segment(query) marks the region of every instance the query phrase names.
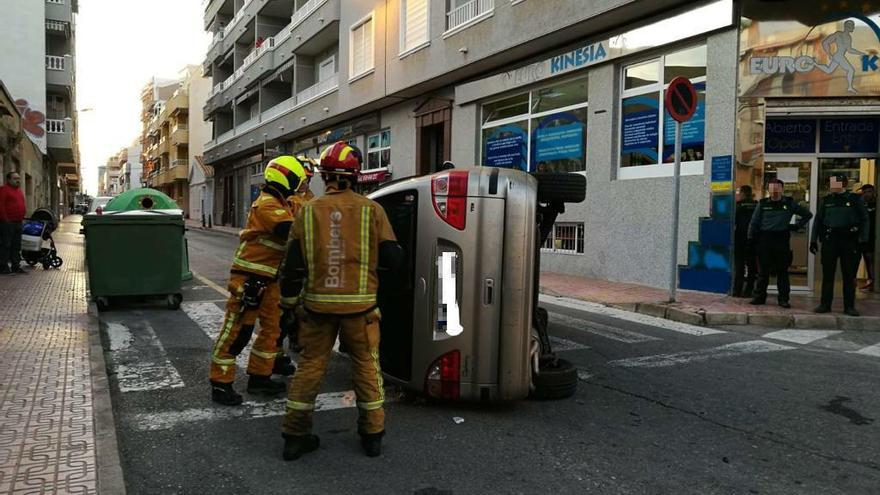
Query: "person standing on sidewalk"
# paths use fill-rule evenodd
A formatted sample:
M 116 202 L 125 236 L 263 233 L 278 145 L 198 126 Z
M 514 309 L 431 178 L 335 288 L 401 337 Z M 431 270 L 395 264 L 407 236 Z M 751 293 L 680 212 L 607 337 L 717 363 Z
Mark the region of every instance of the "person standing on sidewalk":
M 240 233 L 241 243 L 234 256 L 228 287 L 230 292 L 223 324 L 212 352 L 210 375 L 213 401 L 225 405 L 240 405 L 244 399 L 233 388 L 236 371 L 236 358 L 250 341 L 258 316 L 261 328 L 251 350 L 247 372 L 249 376 L 247 388 L 249 393 L 273 396 L 285 392 L 285 383 L 271 380 L 277 357 L 281 321 L 280 292 L 277 280 L 278 269 L 284 257 L 285 245 L 293 220 L 287 200 L 293 190 L 297 189 L 306 177 L 301 165 L 293 156 L 282 156 L 269 161 L 264 172 L 265 182 L 259 195 L 252 205 L 245 228 Z
M 733 297 L 751 297 L 757 276 L 757 261 L 753 244 L 748 239 L 748 228 L 757 205 L 750 185 L 743 185 L 737 191 L 737 199 L 735 215 L 734 248 L 734 266 Z
M 840 262 L 843 288 L 844 314 L 851 316 L 860 316 L 855 307 L 855 278 L 862 252 L 867 251 L 869 228 L 868 214 L 864 203 L 859 195 L 846 191 L 848 179 L 845 175 L 830 176 L 830 194 L 823 198 L 818 208 L 811 238 L 810 251 L 815 255 L 819 250 L 819 241 L 821 242 L 822 286 L 820 305 L 813 310 L 817 313 L 828 313 L 831 309 L 838 258 Z
M 875 186 L 870 184 L 865 184 L 859 190 L 861 193 L 868 214 L 869 226 L 868 245 L 863 254 L 868 278 L 861 290 L 865 292 L 869 292 L 874 290 L 875 271 L 874 260 L 874 255 L 876 243 L 876 199 Z
M 312 417 L 317 395 L 338 334 L 346 345 L 352 362 L 354 385 L 359 413 L 358 430 L 364 452 L 370 457 L 380 456 L 385 427 L 383 380 L 379 360 L 380 333 L 377 300 L 380 267 L 395 273 L 404 256 L 383 208 L 377 203 L 354 192 L 352 187 L 362 165 L 362 155 L 358 149 L 344 142 L 337 142 L 325 149 L 321 156 L 320 169 L 326 184 L 326 194 L 306 204 L 295 219 L 280 276 L 282 303 L 286 311 L 295 310 L 300 325 L 299 343 L 303 348 L 298 369 L 290 386 L 282 430 L 284 439 L 283 460 L 294 460 L 318 448 L 320 441 L 312 432 Z
M 26 212 L 25 199 L 20 187 L 20 174 L 12 170 L 5 175 L 6 183 L 0 187 L 0 274 L 27 273 L 20 267 L 21 257 L 21 247 L 22 225 Z
M 776 273 L 779 307 L 790 308 L 790 286 L 788 269 L 791 263 L 790 233 L 804 228 L 813 216 L 808 209 L 800 205 L 791 196 L 783 196 L 784 182 L 778 178 L 770 179 L 768 186 L 770 197 L 761 199 L 756 207 L 749 226 L 748 239 L 755 242 L 758 259 L 758 278 L 754 296 L 749 304 L 762 305 L 766 303 L 767 292 L 771 271 Z M 800 217 L 796 225 L 791 223 L 793 216 Z

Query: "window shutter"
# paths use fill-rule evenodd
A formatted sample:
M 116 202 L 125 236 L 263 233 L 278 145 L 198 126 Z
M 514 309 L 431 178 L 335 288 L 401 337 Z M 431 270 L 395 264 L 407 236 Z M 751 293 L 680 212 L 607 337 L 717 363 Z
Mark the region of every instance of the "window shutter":
M 373 20 L 371 19 L 366 22 L 362 25 L 363 33 L 363 40 L 364 38 L 363 46 L 364 54 L 362 72 L 373 67 L 374 63 L 373 57 L 374 57 L 372 28 Z
M 352 76 L 356 75 L 363 71 L 363 58 L 364 54 L 363 43 L 363 25 L 352 31 Z
M 405 38 L 403 51 L 409 50 L 427 41 L 428 35 L 428 18 L 427 11 L 428 5 L 427 0 L 406 0 L 405 13 Z

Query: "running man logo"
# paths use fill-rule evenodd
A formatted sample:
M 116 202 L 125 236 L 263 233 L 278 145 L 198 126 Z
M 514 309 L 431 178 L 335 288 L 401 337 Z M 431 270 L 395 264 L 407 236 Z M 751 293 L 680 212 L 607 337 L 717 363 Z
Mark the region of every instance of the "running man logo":
M 851 93 L 857 93 L 854 83 L 856 68 L 847 56 L 852 55 L 857 55 L 861 57 L 861 72 L 871 72 L 880 70 L 880 58 L 876 55 L 871 55 L 853 47 L 852 34 L 855 30 L 855 22 L 851 20 L 845 20 L 843 29 L 830 34 L 822 40 L 821 47 L 830 61 L 826 64 L 821 63 L 814 57 L 806 55 L 796 56 L 778 56 L 752 57 L 749 62 L 749 69 L 751 74 L 765 74 L 769 75 L 780 74 L 806 73 L 817 69 L 827 74 L 832 74 L 840 69 L 845 73 L 847 81 L 847 90 Z M 874 32 L 878 32 L 877 26 L 871 21 L 860 17 Z
M 341 235 L 341 223 L 343 216 L 341 212 L 337 211 L 332 211 L 329 216 L 330 222 L 330 239 L 327 245 L 327 275 L 324 280 L 324 284 L 326 288 L 338 288 L 342 286 L 344 273 L 341 268 L 342 262 L 345 256 L 345 245 Z

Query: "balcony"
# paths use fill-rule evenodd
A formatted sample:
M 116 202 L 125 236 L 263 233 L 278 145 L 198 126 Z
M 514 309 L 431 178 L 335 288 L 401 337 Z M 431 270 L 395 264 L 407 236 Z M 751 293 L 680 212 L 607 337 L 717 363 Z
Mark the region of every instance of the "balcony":
M 172 145 L 188 145 L 189 142 L 188 125 L 183 123 L 172 126 L 170 137 Z
M 47 137 L 47 145 L 58 162 L 73 162 L 72 120 L 68 118 L 66 119 L 47 119 L 45 122 Z
M 188 160 L 175 160 L 170 163 L 169 167 L 161 171 L 156 179 L 157 185 L 166 185 L 174 183 L 175 181 L 188 180 L 189 173 L 188 168 Z
M 255 0 L 246 0 L 242 7 L 235 14 L 233 18 L 228 25 L 224 28 L 223 33 L 223 37 L 226 38 L 230 36 L 235 28 L 246 16 L 247 10 Z
M 46 72 L 46 83 L 51 86 L 72 87 L 74 82 L 71 59 L 71 56 L 60 56 L 48 55 L 45 58 Z
M 309 0 L 306 4 L 295 12 L 292 17 L 291 30 L 295 28 L 327 1 L 328 0 Z
M 484 17 L 486 17 L 494 11 L 494 0 L 473 0 L 452 10 L 447 13 L 447 34 L 451 34 L 450 32 L 455 30 Z
M 45 17 L 47 20 L 51 20 L 69 23 L 72 21 L 72 11 L 71 0 L 45 0 Z
M 158 148 L 157 152 L 158 150 L 159 155 L 165 154 L 169 154 L 170 152 L 170 141 L 166 138 L 164 137 L 159 140 Z
M 47 33 L 59 35 L 63 36 L 68 37 L 70 36 L 69 23 L 60 21 L 52 20 L 46 20 L 45 24 Z
M 296 106 L 301 106 L 306 104 L 309 102 L 337 89 L 338 87 L 338 74 L 334 74 L 334 75 L 297 93 L 296 100 Z

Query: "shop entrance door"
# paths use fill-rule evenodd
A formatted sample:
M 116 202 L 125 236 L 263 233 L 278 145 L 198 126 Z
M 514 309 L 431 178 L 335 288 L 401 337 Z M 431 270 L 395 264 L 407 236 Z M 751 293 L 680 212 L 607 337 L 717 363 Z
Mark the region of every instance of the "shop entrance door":
M 817 174 L 816 157 L 768 157 L 765 162 L 764 179 L 764 191 L 767 191 L 767 184 L 770 179 L 778 178 L 785 182 L 784 195 L 793 197 L 799 204 L 806 206 L 815 216 L 817 199 Z M 814 286 L 815 272 L 815 257 L 809 251 L 810 222 L 807 227 L 792 233 L 791 238 L 792 261 L 789 270 L 791 287 L 793 291 L 812 291 Z

